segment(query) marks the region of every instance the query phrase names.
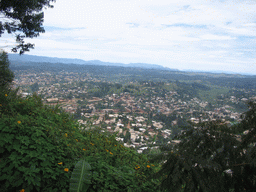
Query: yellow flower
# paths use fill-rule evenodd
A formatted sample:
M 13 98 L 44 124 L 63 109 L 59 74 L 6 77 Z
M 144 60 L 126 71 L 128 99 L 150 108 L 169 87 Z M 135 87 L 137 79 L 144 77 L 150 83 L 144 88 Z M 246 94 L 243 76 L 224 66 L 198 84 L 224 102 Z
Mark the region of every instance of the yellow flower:
M 17 121 L 18 124 L 22 123 L 20 122 L 22 121 Z
M 9 95 L 5 94 L 6 97 Z
M 25 192 L 25 189 L 21 189 L 23 190 L 20 190 L 20 192 Z
M 107 153 L 108 152 L 110 151 L 106 149 Z
M 0 104 L 1 107 L 3 105 L 1 104 Z
M 78 142 L 77 138 L 76 141 Z
M 156 166 L 152 164 L 151 164 L 151 166 Z
M 84 151 L 87 150 L 83 148 Z
M 150 165 L 147 165 L 147 168 L 150 168 Z
M 67 168 L 65 168 L 64 171 L 68 172 L 70 170 Z
M 89 144 L 93 145 L 95 144 L 91 143 Z
M 59 164 L 60 165 L 64 163 L 61 162 L 57 164 Z
M 111 155 L 114 155 L 112 154 L 114 153 L 110 152 Z
M 65 133 L 65 137 L 68 137 L 67 133 Z
M 116 146 L 118 145 L 113 145 Z

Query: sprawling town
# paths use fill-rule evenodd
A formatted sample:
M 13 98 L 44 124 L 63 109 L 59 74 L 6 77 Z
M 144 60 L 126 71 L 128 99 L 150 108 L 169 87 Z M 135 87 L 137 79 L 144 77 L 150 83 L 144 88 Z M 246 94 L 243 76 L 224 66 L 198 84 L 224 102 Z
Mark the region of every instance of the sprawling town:
M 170 142 L 174 143 L 180 141 L 172 140 L 173 136 L 192 124 L 195 125 L 202 122 L 213 121 L 218 121 L 228 126 L 240 122 L 241 114 L 247 110 L 246 103 L 250 100 L 256 100 L 255 89 L 235 88 L 212 85 L 208 86 L 200 80 L 190 81 L 190 83 L 185 83 L 185 81 L 153 81 L 145 80 L 140 81 L 125 77 L 126 81 L 107 81 L 107 77 L 93 75 L 89 73 L 76 72 L 65 69 L 57 71 L 52 69 L 36 70 L 33 67 L 24 69 L 16 68 L 13 69 L 15 76 L 13 87 L 15 88 L 19 87 L 19 94 L 25 97 L 35 93 L 40 96 L 45 104 L 51 106 L 59 105 L 62 109 L 71 114 L 77 119 L 81 125 L 81 129 L 87 129 L 95 127 L 101 128 L 103 132 L 117 133 L 116 139 L 123 142 L 126 147 L 133 147 L 140 153 L 147 149 L 147 145 L 150 144 Z

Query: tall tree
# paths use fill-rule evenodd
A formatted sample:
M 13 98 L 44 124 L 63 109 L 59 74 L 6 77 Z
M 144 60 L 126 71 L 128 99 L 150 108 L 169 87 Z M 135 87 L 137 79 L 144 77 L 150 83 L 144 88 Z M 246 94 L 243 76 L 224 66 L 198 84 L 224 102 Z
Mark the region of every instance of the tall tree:
M 14 79 L 14 75 L 12 71 L 9 68 L 9 63 L 10 65 L 8 58 L 8 56 L 6 52 L 1 52 L 0 55 L 0 89 L 5 88 L 9 87 L 9 86 L 13 80 Z
M 239 133 L 243 135 L 241 142 L 234 133 L 233 129 L 219 123 L 213 122 L 198 125 L 191 129 L 183 132 L 175 138 L 181 141 L 180 143 L 172 147 L 167 145 L 162 147 L 162 153 L 156 157 L 152 158 L 150 162 L 166 160 L 161 169 L 154 177 L 165 176 L 165 178 L 162 183 L 162 189 L 167 189 L 171 191 L 181 191 L 183 187 L 183 191 L 203 191 L 207 192 L 214 191 L 256 191 L 256 142 L 255 138 L 256 128 L 256 102 L 249 102 L 249 111 L 244 114 L 241 126 L 244 128 L 240 131 L 249 130 L 247 134 Z
M 32 48 L 34 48 L 34 44 L 29 43 L 25 43 L 24 38 L 31 38 L 39 36 L 39 34 L 45 32 L 42 26 L 44 17 L 43 8 L 48 8 L 46 7 L 52 8 L 51 2 L 55 2 L 55 0 L 0 0 L 0 38 L 5 32 L 15 35 L 18 45 L 12 48 L 13 53 L 19 51 L 20 49 L 19 53 L 22 54 L 27 51 L 28 51 Z

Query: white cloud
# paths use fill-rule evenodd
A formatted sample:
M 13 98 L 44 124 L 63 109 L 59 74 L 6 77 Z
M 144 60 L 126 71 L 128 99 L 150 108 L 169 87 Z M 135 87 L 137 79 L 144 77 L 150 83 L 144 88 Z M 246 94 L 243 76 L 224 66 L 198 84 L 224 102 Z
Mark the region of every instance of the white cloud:
M 89 47 L 85 46 L 69 43 L 56 41 L 55 40 L 47 39 L 42 40 L 40 39 L 34 39 L 29 42 L 36 44 L 34 45 L 40 44 L 41 49 L 42 48 L 49 49 L 56 49 L 60 50 L 65 49 L 70 50 L 68 49 L 75 50 L 87 50 L 88 48 Z
M 255 1 L 251 0 L 242 1 L 230 0 L 225 1 L 201 0 L 174 0 L 170 1 L 162 0 L 74 0 L 62 0 L 56 2 L 53 9 L 47 9 L 45 12 L 45 21 L 44 25 L 50 29 L 48 30 L 38 38 L 27 41 L 36 43 L 36 49 L 31 51 L 31 54 L 44 55 L 54 55 L 60 57 L 74 57 L 87 60 L 96 59 L 104 61 L 128 63 L 133 62 L 139 62 L 160 64 L 166 66 L 183 69 L 189 68 L 208 69 L 219 69 L 220 67 L 235 71 L 243 66 L 249 71 L 256 70 L 254 58 L 252 53 L 255 53 L 256 5 Z M 235 68 L 230 62 L 236 63 L 236 67 L 240 62 L 240 67 Z
M 201 39 L 206 40 L 228 40 L 235 39 L 233 36 L 233 38 L 229 36 L 216 35 L 210 34 L 205 34 L 207 35 L 203 35 L 202 34 Z

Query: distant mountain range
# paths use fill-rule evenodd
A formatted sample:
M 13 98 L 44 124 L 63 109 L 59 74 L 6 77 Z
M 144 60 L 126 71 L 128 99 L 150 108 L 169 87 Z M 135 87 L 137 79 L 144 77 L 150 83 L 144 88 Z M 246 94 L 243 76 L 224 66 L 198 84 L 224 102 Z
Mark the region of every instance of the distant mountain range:
M 104 62 L 99 60 L 91 60 L 87 61 L 80 59 L 61 58 L 53 57 L 38 56 L 30 55 L 24 54 L 26 55 L 12 54 L 8 54 L 9 60 L 11 61 L 20 62 L 24 64 L 27 62 L 44 63 L 58 63 L 69 64 L 90 65 L 111 66 L 125 67 L 136 68 L 153 69 L 171 71 L 176 72 L 195 73 L 202 74 L 200 73 L 215 74 L 227 74 L 239 76 L 242 75 L 256 76 L 253 74 L 245 73 L 241 73 L 239 74 L 234 72 L 226 71 L 220 71 L 222 70 L 217 71 L 213 71 L 193 70 L 192 69 L 184 70 L 172 69 L 170 68 L 155 64 L 139 63 L 131 63 L 127 64 L 119 63 Z
M 172 69 L 155 64 L 137 63 L 124 64 L 122 63 L 116 63 L 104 62 L 97 60 L 93 60 L 87 61 L 80 59 L 61 58 L 53 57 L 36 56 L 30 55 L 21 55 L 21 56 L 17 54 L 8 54 L 9 60 L 11 61 L 28 62 L 48 63 L 56 63 L 71 64 L 90 65 L 96 65 L 111 66 L 128 67 L 137 68 L 156 69 L 161 70 L 176 71 L 180 71 L 177 69 Z

